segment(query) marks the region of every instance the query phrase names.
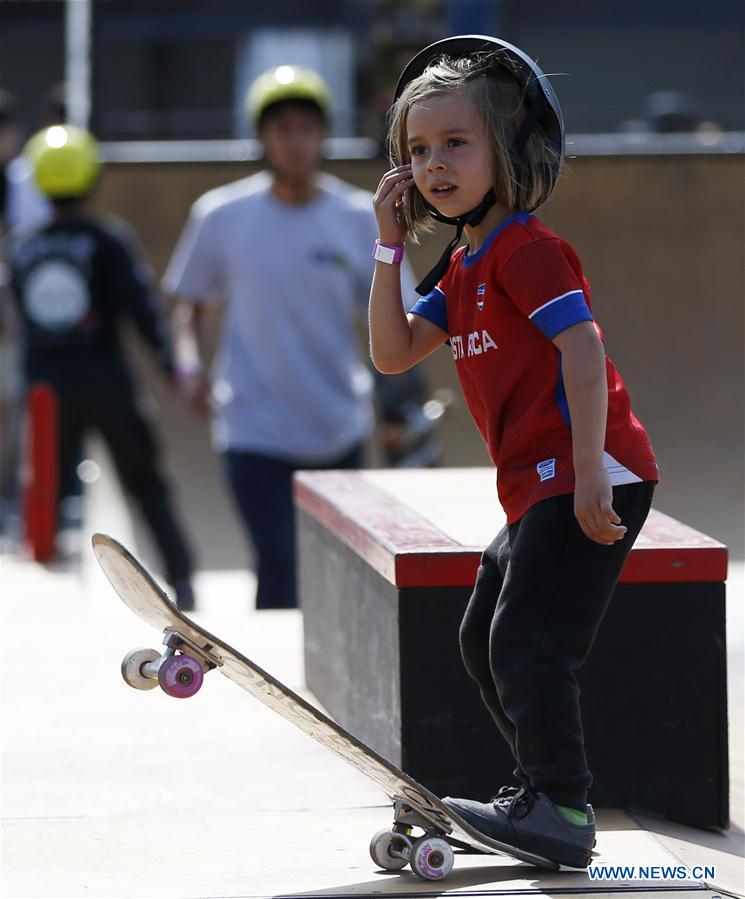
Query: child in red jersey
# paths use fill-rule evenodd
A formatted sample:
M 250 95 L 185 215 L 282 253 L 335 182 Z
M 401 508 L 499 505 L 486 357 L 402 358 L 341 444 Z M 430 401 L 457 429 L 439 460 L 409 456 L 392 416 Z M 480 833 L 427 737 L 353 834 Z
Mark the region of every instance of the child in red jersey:
M 602 333 L 592 318 L 589 287 L 576 252 L 532 214 L 551 194 L 563 164 L 563 124 L 558 102 L 545 75 L 521 50 L 491 37 L 463 36 L 432 44 L 410 62 L 400 79 L 391 118 L 390 146 L 394 168 L 381 179 L 374 201 L 379 228 L 369 319 L 372 360 L 382 373 L 403 372 L 448 341 L 465 397 L 497 469 L 498 492 L 508 523 L 484 553 L 460 633 L 463 661 L 515 757 L 518 786 L 504 786 L 490 803 L 446 798 L 450 807 L 486 835 L 568 866 L 583 867 L 589 863 L 596 827 L 586 798 L 592 779 L 585 757 L 576 670 L 584 663 L 628 553 L 648 514 L 658 471 L 647 433 L 634 415 L 621 376 L 604 352 Z M 423 295 L 408 315 L 403 311 L 398 268 L 406 235 L 416 238 L 435 218 L 456 225 L 457 233 L 435 268 L 417 289 Z M 465 230 L 469 245 L 453 252 Z

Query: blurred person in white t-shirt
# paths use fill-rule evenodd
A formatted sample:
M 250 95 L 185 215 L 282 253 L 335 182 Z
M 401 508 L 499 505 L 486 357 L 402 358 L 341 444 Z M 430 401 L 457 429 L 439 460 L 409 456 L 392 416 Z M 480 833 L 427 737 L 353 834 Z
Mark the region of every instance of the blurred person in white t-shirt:
M 331 99 L 326 85 L 315 72 L 287 64 L 262 74 L 247 93 L 247 112 L 264 150 L 265 171 L 204 194 L 194 205 L 164 278 L 164 288 L 176 297 L 177 347 L 183 380 L 196 410 L 212 416 L 213 445 L 223 458 L 228 484 L 257 558 L 257 608 L 296 607 L 297 602 L 292 475 L 298 469 L 358 468 L 364 465 L 364 449 L 373 428 L 372 378 L 363 360 L 359 326 L 365 319 L 373 266 L 372 249 L 378 232 L 370 194 L 319 170 L 331 113 Z M 210 333 L 217 344 L 214 361 L 210 360 Z M 405 268 L 412 297 L 414 276 Z

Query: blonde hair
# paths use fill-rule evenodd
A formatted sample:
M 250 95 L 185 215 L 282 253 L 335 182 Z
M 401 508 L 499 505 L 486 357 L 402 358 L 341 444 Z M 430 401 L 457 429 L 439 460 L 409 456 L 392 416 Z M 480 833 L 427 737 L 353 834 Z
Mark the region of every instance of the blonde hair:
M 510 209 L 534 210 L 548 199 L 558 178 L 560 155 L 541 125 L 537 124 L 530 136 L 516 166 L 512 151 L 515 135 L 525 116 L 525 89 L 515 77 L 515 66 L 508 55 L 498 50 L 459 58 L 442 57 L 428 66 L 422 74 L 407 84 L 391 111 L 388 144 L 390 161 L 393 167 L 409 163 L 411 159 L 407 139 L 407 119 L 411 107 L 430 96 L 453 93 L 461 93 L 473 107 L 482 123 L 492 150 L 490 161 L 492 184 L 498 203 Z M 410 237 L 415 241 L 433 226 L 432 216 L 418 190 L 414 187 L 404 194 L 402 217 Z

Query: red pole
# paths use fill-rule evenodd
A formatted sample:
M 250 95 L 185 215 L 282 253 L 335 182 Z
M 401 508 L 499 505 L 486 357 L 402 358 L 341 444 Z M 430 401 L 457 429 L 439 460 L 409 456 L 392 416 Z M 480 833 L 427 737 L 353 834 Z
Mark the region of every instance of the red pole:
M 56 395 L 51 385 L 40 383 L 31 385 L 27 395 L 27 431 L 23 502 L 26 542 L 34 559 L 40 562 L 50 561 L 54 556 L 57 521 L 59 481 L 58 462 L 58 404 Z

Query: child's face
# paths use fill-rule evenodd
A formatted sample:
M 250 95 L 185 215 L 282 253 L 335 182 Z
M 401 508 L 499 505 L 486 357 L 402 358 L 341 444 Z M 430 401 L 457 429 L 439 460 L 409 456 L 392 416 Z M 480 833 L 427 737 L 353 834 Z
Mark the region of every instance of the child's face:
M 408 144 L 414 181 L 421 194 L 442 214 L 453 217 L 464 214 L 477 206 L 492 186 L 489 149 L 484 128 L 476 112 L 466 98 L 459 94 L 450 93 L 435 95 L 420 101 L 411 107 L 407 119 Z

